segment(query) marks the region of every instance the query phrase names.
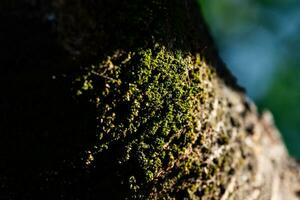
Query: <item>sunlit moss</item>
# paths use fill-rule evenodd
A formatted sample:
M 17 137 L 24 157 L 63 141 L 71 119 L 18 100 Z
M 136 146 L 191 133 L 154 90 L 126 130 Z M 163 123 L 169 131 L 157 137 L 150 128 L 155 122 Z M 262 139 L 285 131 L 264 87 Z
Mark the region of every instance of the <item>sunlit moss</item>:
M 108 151 L 113 152 L 119 174 L 121 174 L 123 185 L 128 191 L 127 195 L 133 198 L 165 197 L 164 198 L 194 197 L 201 195 L 198 190 L 200 182 L 196 182 L 197 177 L 202 180 L 209 179 L 214 176 L 218 167 L 216 164 L 204 166 L 203 162 L 211 152 L 205 150 L 205 145 L 209 145 L 213 141 L 207 141 L 206 127 L 199 127 L 199 114 L 212 101 L 214 94 L 210 84 L 216 73 L 202 61 L 199 54 L 195 55 L 185 54 L 179 51 L 171 53 L 163 46 L 157 44 L 151 49 L 140 49 L 136 52 L 127 52 L 119 51 L 106 59 L 97 66 L 92 66 L 86 69 L 85 75 L 75 80 L 78 89 L 77 94 L 89 99 L 97 107 L 97 132 L 99 140 L 96 144 L 92 154 L 95 159 Z M 204 193 L 211 186 L 207 185 L 203 188 Z M 224 142 L 227 136 L 220 136 Z M 93 165 L 92 159 L 87 165 Z M 215 188 L 208 192 L 219 190 Z

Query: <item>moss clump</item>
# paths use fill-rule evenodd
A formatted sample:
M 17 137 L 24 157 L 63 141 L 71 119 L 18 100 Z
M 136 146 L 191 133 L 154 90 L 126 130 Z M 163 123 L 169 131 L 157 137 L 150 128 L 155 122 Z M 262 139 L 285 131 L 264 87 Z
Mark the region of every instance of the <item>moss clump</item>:
M 156 45 L 151 49 L 140 49 L 135 52 L 128 52 L 118 51 L 113 56 L 109 57 L 97 66 L 88 67 L 84 76 L 78 78 L 75 82 L 78 88 L 77 95 L 87 98 L 97 107 L 97 131 L 98 142 L 90 152 L 86 160 L 87 168 L 96 165 L 95 159 L 109 159 L 109 164 L 118 176 L 127 197 L 133 198 L 178 197 L 192 197 L 196 195 L 197 189 L 194 182 L 197 177 L 204 178 L 208 176 L 202 173 L 213 174 L 209 171 L 203 171 L 201 167 L 203 159 L 207 153 L 200 153 L 205 137 L 201 134 L 201 130 L 195 113 L 201 112 L 201 106 L 207 102 L 207 98 L 211 97 L 207 84 L 215 74 L 205 63 L 201 61 L 200 56 L 185 55 L 181 52 L 169 53 L 164 46 Z

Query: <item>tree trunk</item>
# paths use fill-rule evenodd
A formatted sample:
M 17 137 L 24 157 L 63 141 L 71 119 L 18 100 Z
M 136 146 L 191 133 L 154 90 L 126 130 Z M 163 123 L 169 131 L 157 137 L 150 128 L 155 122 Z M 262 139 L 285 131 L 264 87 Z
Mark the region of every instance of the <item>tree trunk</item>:
M 0 117 L 6 123 L 0 127 L 4 133 L 1 137 L 1 151 L 4 156 L 0 178 L 4 199 L 97 199 L 101 198 L 118 199 L 296 199 L 299 194 L 299 168 L 297 163 L 289 158 L 269 111 L 259 115 L 254 105 L 219 58 L 199 8 L 195 0 L 130 0 L 126 1 L 112 0 L 55 0 L 51 4 L 38 1 L 2 1 L 0 9 L 5 30 L 1 34 L 4 44 L 1 50 L 3 56 L 2 85 L 9 84 L 13 88 L 4 88 L 3 108 L 6 114 Z

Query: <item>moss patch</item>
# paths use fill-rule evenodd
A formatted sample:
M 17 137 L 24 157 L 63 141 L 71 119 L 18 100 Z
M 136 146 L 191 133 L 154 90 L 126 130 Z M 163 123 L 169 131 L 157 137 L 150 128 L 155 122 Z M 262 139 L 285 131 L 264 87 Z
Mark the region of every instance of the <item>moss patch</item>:
M 170 198 L 187 197 L 191 198 L 210 192 L 209 185 L 199 192 L 199 180 L 209 179 L 216 174 L 219 166 L 213 162 L 212 166 L 203 163 L 209 154 L 209 142 L 206 135 L 201 133 L 208 127 L 201 127 L 198 115 L 213 98 L 212 91 L 208 84 L 215 78 L 215 72 L 202 61 L 199 55 L 184 54 L 179 51 L 172 53 L 167 51 L 165 47 L 156 44 L 152 49 L 140 49 L 136 52 L 128 52 L 118 51 L 113 55 L 107 58 L 97 66 L 92 66 L 85 69 L 85 75 L 76 79 L 75 84 L 78 89 L 76 94 L 83 98 L 88 98 L 97 108 L 97 135 L 98 141 L 85 159 L 86 167 L 98 167 L 94 161 L 98 157 L 110 159 L 109 163 L 118 175 L 128 197 L 133 198 L 157 198 L 161 197 Z M 114 157 L 109 158 L 102 155 L 108 154 Z

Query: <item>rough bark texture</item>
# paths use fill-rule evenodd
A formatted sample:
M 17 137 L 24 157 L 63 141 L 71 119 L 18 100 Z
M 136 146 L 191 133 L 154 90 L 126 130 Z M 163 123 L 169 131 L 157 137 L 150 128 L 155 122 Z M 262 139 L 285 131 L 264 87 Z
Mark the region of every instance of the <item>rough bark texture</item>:
M 254 105 L 248 98 L 219 58 L 197 5 L 194 0 L 131 0 L 127 1 L 109 0 L 57 0 L 50 3 L 39 1 L 1 1 L 0 12 L 3 29 L 0 33 L 3 45 L 1 49 L 1 81 L 4 94 L 1 98 L 1 147 L 0 199 L 186 199 L 296 199 L 299 194 L 299 168 L 297 163 L 289 158 L 269 112 L 258 114 Z

